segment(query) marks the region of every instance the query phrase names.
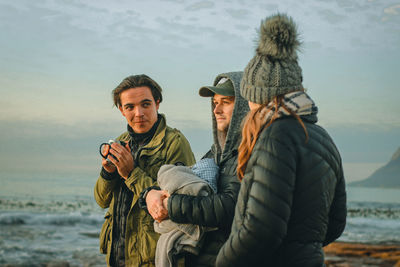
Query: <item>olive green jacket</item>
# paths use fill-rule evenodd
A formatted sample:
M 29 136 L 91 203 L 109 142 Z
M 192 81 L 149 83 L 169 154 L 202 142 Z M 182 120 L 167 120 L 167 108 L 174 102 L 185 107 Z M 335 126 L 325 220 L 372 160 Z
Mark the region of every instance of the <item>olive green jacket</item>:
M 108 208 L 100 235 L 100 253 L 107 254 L 106 260 L 109 267 L 112 244 L 113 211 L 115 204 L 115 200 L 118 199 L 119 187 L 123 181 L 133 193 L 132 205 L 128 214 L 126 223 L 125 262 L 126 266 L 154 266 L 154 260 L 157 241 L 160 235 L 154 232 L 152 217 L 139 207 L 138 201 L 139 195 L 143 190 L 156 184 L 157 176 L 160 167 L 165 164 L 174 164 L 178 162 L 182 163 L 188 166 L 195 163 L 194 155 L 187 140 L 179 130 L 168 127 L 164 115 L 151 141 L 136 153 L 136 165 L 127 180 L 118 178 L 111 180 L 107 180 L 100 176 L 97 181 L 94 191 L 95 200 L 101 208 Z M 126 132 L 117 138 L 117 140 L 130 141 L 130 134 Z

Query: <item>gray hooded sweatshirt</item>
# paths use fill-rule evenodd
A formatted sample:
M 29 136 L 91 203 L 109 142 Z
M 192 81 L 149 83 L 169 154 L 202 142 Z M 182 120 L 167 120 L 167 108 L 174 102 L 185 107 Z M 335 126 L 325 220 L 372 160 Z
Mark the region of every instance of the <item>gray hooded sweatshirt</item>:
M 217 231 L 209 232 L 205 233 L 203 246 L 198 256 L 187 255 L 186 260 L 186 266 L 214 266 L 217 254 L 221 246 L 227 239 L 230 232 L 235 206 L 240 185 L 236 172 L 238 151 L 237 150 L 240 143 L 241 125 L 242 120 L 249 110 L 247 101 L 240 96 L 240 83 L 242 76 L 242 72 L 231 72 L 218 75 L 214 82 L 215 86 L 221 78 L 227 78 L 231 80 L 233 84 L 235 92 L 235 101 L 234 108 L 229 128 L 227 134 L 224 148 L 222 150 L 218 140 L 217 123 L 213 111 L 213 102 L 211 98 L 212 116 L 212 122 L 214 142 L 210 151 L 203 157 L 213 158 L 218 166 L 220 171 L 217 185 L 218 189 L 216 194 L 205 196 L 192 196 L 181 194 L 172 194 L 169 199 L 168 206 L 169 218 L 176 223 L 184 223 L 210 227 L 218 227 Z

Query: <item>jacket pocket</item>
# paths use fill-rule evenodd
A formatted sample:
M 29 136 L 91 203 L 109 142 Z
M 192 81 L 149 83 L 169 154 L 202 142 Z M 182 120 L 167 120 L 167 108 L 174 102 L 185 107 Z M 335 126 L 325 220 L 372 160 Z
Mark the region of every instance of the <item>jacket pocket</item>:
M 154 231 L 154 226 L 153 222 L 143 223 L 143 228 L 141 240 L 140 250 L 142 257 L 143 263 L 154 263 L 155 261 L 155 255 L 157 243 L 158 240 L 160 235 Z
M 107 211 L 107 212 L 104 218 L 105 218 L 105 222 L 103 224 L 100 234 L 100 252 L 103 254 L 107 254 L 108 242 L 109 244 L 112 226 L 112 217 L 111 213 Z

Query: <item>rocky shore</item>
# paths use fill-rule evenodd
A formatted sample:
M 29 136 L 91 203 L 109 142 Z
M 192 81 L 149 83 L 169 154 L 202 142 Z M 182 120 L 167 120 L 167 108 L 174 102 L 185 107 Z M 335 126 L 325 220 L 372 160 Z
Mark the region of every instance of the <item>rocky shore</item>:
M 400 267 L 400 245 L 394 245 L 364 244 L 358 243 L 334 242 L 324 248 L 325 256 L 325 262 L 327 267 Z M 98 267 L 105 266 L 104 255 L 96 254 L 94 255 L 86 255 L 86 260 L 82 259 L 82 264 L 72 264 L 67 261 L 59 260 L 60 261 L 55 260 L 47 262 L 32 264 L 33 263 L 25 264 L 0 264 L 0 267 L 76 267 L 80 266 L 89 267 Z
M 378 266 L 381 267 L 400 267 L 400 246 L 396 245 L 387 245 L 365 244 L 356 243 L 334 242 L 324 248 L 327 267 L 361 267 L 359 266 L 372 267 Z

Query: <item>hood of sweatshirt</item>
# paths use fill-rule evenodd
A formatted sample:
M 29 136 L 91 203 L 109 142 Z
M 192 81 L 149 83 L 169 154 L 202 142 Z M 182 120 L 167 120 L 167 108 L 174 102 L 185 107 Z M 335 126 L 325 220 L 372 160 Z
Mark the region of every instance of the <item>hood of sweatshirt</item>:
M 248 101 L 243 98 L 240 94 L 240 83 L 242 78 L 243 72 L 229 72 L 220 74 L 215 78 L 214 82 L 214 86 L 216 86 L 221 78 L 225 78 L 230 79 L 233 85 L 235 94 L 235 99 L 234 108 L 230 123 L 226 137 L 225 145 L 222 151 L 221 146 L 218 137 L 217 122 L 215 116 L 213 112 L 214 108 L 213 101 L 211 98 L 211 109 L 212 119 L 213 135 L 214 143 L 212 149 L 214 153 L 216 163 L 219 164 L 229 157 L 234 150 L 237 150 L 241 139 L 241 125 L 242 121 L 247 114 L 249 110 Z

